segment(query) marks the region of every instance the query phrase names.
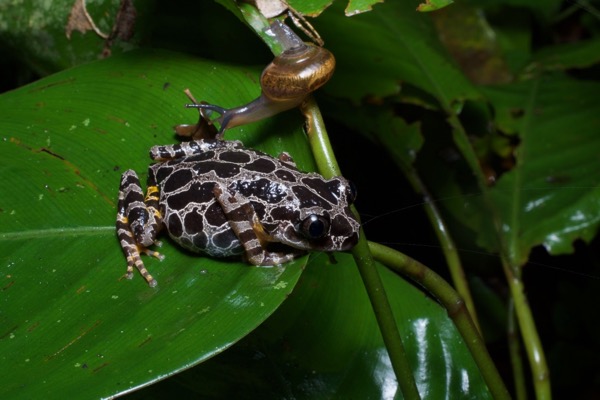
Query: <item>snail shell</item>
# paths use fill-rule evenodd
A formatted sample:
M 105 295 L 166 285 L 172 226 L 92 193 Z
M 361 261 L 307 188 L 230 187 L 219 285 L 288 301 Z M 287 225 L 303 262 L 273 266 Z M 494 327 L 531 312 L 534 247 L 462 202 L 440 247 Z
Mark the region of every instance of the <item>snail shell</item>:
M 332 77 L 335 67 L 335 59 L 332 53 L 326 49 L 309 44 L 286 50 L 273 60 L 263 71 L 261 77 L 261 86 L 263 95 L 274 101 L 281 101 L 298 100 L 298 104 L 308 95 L 322 86 Z
M 298 106 L 313 92 L 325 84 L 332 77 L 335 67 L 335 59 L 332 53 L 324 48 L 304 43 L 300 45 L 287 49 L 273 60 L 263 71 L 261 77 L 261 96 L 249 103 L 241 106 L 228 109 L 209 104 L 191 104 L 187 106 L 190 107 L 217 112 L 220 116 L 209 121 L 209 124 L 220 123 L 220 128 L 216 137 L 221 138 L 226 129 L 260 120 L 274 115 L 278 113 Z

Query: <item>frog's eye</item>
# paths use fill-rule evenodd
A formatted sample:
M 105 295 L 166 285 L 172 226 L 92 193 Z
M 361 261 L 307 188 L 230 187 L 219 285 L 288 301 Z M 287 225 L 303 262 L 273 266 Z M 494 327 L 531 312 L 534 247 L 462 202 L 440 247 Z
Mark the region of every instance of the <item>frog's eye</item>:
M 348 182 L 348 186 L 347 184 L 346 191 L 347 199 L 349 204 L 353 204 L 357 196 L 357 189 L 353 182 L 349 181 Z
M 329 219 L 325 216 L 315 214 L 311 214 L 301 222 L 299 226 L 299 230 L 306 238 L 311 239 L 318 239 L 324 236 L 328 233 L 330 225 Z

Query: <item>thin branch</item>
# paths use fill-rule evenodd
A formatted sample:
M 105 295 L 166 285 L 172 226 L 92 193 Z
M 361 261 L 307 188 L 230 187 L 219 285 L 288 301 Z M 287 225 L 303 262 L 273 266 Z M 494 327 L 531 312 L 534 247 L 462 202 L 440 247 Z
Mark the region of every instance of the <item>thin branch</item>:
M 351 250 L 370 300 L 378 324 L 402 393 L 405 399 L 420 399 L 420 397 L 396 322 L 378 271 L 369 250 L 368 243 L 364 233 L 361 228 L 359 243 Z M 318 106 L 312 96 L 303 104 L 302 109 L 307 121 L 306 131 L 320 173 L 326 177 L 340 176 L 341 172 L 332 150 Z M 356 216 L 357 211 L 353 210 Z
M 514 301 L 510 298 L 508 308 L 508 343 L 513 375 L 513 381 L 515 388 L 515 398 L 518 400 L 527 400 L 527 392 L 525 383 L 524 368 L 523 364 L 522 351 L 518 326 L 516 321 Z
M 468 312 L 462 299 L 447 282 L 433 271 L 417 261 L 397 251 L 377 243 L 369 242 L 369 247 L 375 259 L 395 271 L 408 277 L 423 287 L 444 306 L 464 340 L 481 372 L 483 378 L 495 399 L 510 399 L 509 393 L 493 362 L 481 337 Z

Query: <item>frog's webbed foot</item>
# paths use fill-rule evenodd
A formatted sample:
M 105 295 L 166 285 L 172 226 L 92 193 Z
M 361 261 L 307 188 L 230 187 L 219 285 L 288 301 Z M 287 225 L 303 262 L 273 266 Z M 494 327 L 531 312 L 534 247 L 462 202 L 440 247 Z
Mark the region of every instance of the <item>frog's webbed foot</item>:
M 137 269 L 146 281 L 150 287 L 155 287 L 157 282 L 146 268 L 141 258 L 140 252 L 156 258 L 162 261 L 165 257 L 158 252 L 147 248 L 136 243 L 134 236 L 129 227 L 124 224 L 127 219 L 119 218 L 117 222 L 119 240 L 127 261 L 127 267 L 125 277 L 128 279 L 132 279 L 134 274 L 134 269 Z
M 150 287 L 155 287 L 158 283 L 149 272 L 141 259 L 140 252 L 144 253 L 157 258 L 161 260 L 165 257 L 159 253 L 135 244 L 136 243 L 127 243 L 127 240 L 121 239 L 121 245 L 125 254 L 127 259 L 127 267 L 125 275 L 126 279 L 133 279 L 134 273 L 134 269 L 137 269 L 146 281 Z M 132 235 L 130 239 L 134 239 Z
M 155 258 L 159 260 L 159 261 L 163 261 L 165 257 L 164 255 L 156 251 L 147 248 L 143 248 L 139 251 L 147 255 Z M 157 247 L 161 247 L 159 246 L 163 244 L 161 242 L 157 242 L 161 244 Z

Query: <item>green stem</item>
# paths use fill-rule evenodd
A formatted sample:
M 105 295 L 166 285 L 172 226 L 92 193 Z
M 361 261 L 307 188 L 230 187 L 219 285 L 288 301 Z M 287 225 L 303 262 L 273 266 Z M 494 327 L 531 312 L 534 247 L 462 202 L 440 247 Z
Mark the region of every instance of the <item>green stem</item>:
M 373 309 L 401 391 L 405 399 L 420 399 L 420 397 L 395 319 L 384 287 L 373 259 L 364 233 L 361 228 L 359 243 L 352 250 L 353 255 Z M 301 107 L 307 121 L 306 128 L 309 141 L 319 170 L 322 175 L 328 178 L 342 175 L 332 150 L 318 106 L 311 95 Z M 353 210 L 357 216 L 357 211 Z
M 515 398 L 518 400 L 527 400 L 527 392 L 525 384 L 524 370 L 518 325 L 516 321 L 514 301 L 509 298 L 508 311 L 508 339 L 509 351 L 513 375 L 513 380 L 515 388 Z
M 449 121 L 453 127 L 454 141 L 476 178 L 485 206 L 489 210 L 494 227 L 494 231 L 498 241 L 503 268 L 511 294 L 515 304 L 516 313 L 532 373 L 537 400 L 546 400 L 551 399 L 551 388 L 549 371 L 544 351 L 535 325 L 534 318 L 528 303 L 520 273 L 520 266 L 512 262 L 511 252 L 504 236 L 501 221 L 491 196 L 486 179 L 481 169 L 474 150 L 461 123 L 454 114 L 450 114 Z
M 479 332 L 481 333 L 474 302 L 471 293 L 457 249 L 443 218 L 439 210 L 431 199 L 431 197 L 424 183 L 418 175 L 414 167 L 402 164 L 401 168 L 416 193 L 420 194 L 424 200 L 424 208 L 439 241 L 443 252 L 455 287 L 460 296 L 464 299 L 466 306 Z
M 237 5 L 242 18 L 270 49 L 273 54 L 277 56 L 284 50 L 284 45 L 276 35 L 271 34 L 270 29 L 270 22 L 251 4 L 243 2 L 238 2 Z
M 410 278 L 422 286 L 430 293 L 444 306 L 464 340 L 481 372 L 482 376 L 495 399 L 510 399 L 510 396 L 486 348 L 485 344 L 471 318 L 462 299 L 446 281 L 434 272 L 419 262 L 393 249 L 373 242 L 369 242 L 369 247 L 375 259 L 392 269 Z
M 543 348 L 525 292 L 524 284 L 520 276 L 513 275 L 513 268 L 505 264 L 503 267 L 508 279 L 509 286 L 514 304 L 518 323 L 524 343 L 527 355 L 532 369 L 534 389 L 538 400 L 548 400 L 552 398 L 551 392 L 551 388 L 548 369 Z
M 378 138 L 381 144 L 392 157 L 407 179 L 415 192 L 421 196 L 424 201 L 424 209 L 443 251 L 455 288 L 464 300 L 474 322 L 480 332 L 475 306 L 460 258 L 457 249 L 439 209 L 417 171 L 414 165 L 415 156 L 410 153 L 420 147 L 409 150 L 403 146 L 398 146 L 398 138 L 408 134 L 416 126 L 403 123 L 390 123 L 388 111 L 380 112 L 380 117 L 373 117 L 375 123 L 370 127 L 373 135 Z M 392 115 L 392 120 L 398 120 L 398 116 Z M 383 117 L 384 125 L 377 122 Z
M 319 172 L 326 178 L 331 178 L 337 176 L 342 176 L 339 166 L 334 156 L 321 113 L 313 97 L 309 95 L 309 98 L 302 104 L 301 108 L 306 120 L 306 130 L 308 138 Z

